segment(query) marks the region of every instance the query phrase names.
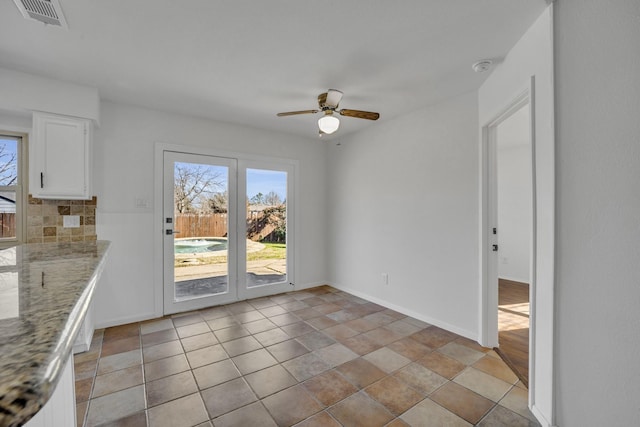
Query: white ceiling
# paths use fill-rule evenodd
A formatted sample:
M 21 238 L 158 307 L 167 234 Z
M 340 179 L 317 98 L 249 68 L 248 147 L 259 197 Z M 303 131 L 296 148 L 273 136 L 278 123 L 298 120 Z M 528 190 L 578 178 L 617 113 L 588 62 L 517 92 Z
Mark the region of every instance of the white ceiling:
M 317 108 L 317 94 L 329 88 L 341 89 L 345 94 L 339 107 L 380 112 L 379 122 L 478 88 L 488 74 L 474 74 L 470 64 L 487 57 L 498 63 L 545 8 L 546 0 L 323 0 L 188 0 L 60 0 L 69 28 L 63 29 L 23 19 L 12 0 L 0 1 L 0 67 L 22 71 L 99 88 L 101 99 L 138 105 L 310 137 L 317 134 L 316 115 L 276 118 L 276 112 Z M 353 118 L 342 118 L 339 134 L 344 135 L 377 123 Z

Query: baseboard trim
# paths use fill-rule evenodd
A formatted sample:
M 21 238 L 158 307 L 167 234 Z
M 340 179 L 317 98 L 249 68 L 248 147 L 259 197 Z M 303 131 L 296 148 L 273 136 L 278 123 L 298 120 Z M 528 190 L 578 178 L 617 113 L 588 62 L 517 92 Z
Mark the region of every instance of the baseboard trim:
M 478 333 L 466 330 L 442 321 L 408 309 L 404 307 L 394 304 L 384 300 L 348 287 L 340 285 L 335 283 L 327 282 L 327 285 L 375 303 L 398 312 L 422 321 L 462 336 L 472 340 L 478 342 Z
M 101 321 L 97 321 L 95 325 L 95 329 L 101 329 L 110 327 L 117 326 L 138 322 L 155 319 L 162 317 L 163 316 L 157 316 L 156 313 L 146 313 L 140 315 L 124 317 L 113 319 L 109 319 Z

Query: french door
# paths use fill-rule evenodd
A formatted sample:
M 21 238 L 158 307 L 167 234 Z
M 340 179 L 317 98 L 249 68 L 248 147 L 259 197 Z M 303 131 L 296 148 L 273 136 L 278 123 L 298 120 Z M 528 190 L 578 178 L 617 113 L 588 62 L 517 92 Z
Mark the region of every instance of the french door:
M 286 163 L 270 162 L 169 151 L 163 151 L 163 210 L 164 314 L 185 311 L 283 292 L 291 290 L 293 271 L 293 166 Z

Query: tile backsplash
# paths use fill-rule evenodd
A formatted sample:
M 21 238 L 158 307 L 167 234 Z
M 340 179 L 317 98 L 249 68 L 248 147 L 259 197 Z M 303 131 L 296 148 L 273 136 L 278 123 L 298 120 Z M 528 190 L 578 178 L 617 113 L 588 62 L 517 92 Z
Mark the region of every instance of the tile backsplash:
M 95 223 L 96 219 L 97 198 L 95 196 L 90 200 L 68 200 L 36 199 L 29 194 L 27 210 L 27 243 L 67 242 L 88 241 L 97 239 Z M 73 228 L 63 228 L 63 217 L 68 215 L 78 215 L 80 220 L 80 226 Z

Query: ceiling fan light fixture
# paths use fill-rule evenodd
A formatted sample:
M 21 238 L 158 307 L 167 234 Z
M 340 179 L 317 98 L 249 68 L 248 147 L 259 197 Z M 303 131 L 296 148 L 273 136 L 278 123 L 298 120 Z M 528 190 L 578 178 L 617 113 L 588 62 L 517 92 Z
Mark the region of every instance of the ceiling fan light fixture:
M 340 123 L 339 119 L 331 114 L 327 114 L 323 116 L 318 120 L 318 126 L 321 132 L 327 134 L 331 134 L 338 130 Z

